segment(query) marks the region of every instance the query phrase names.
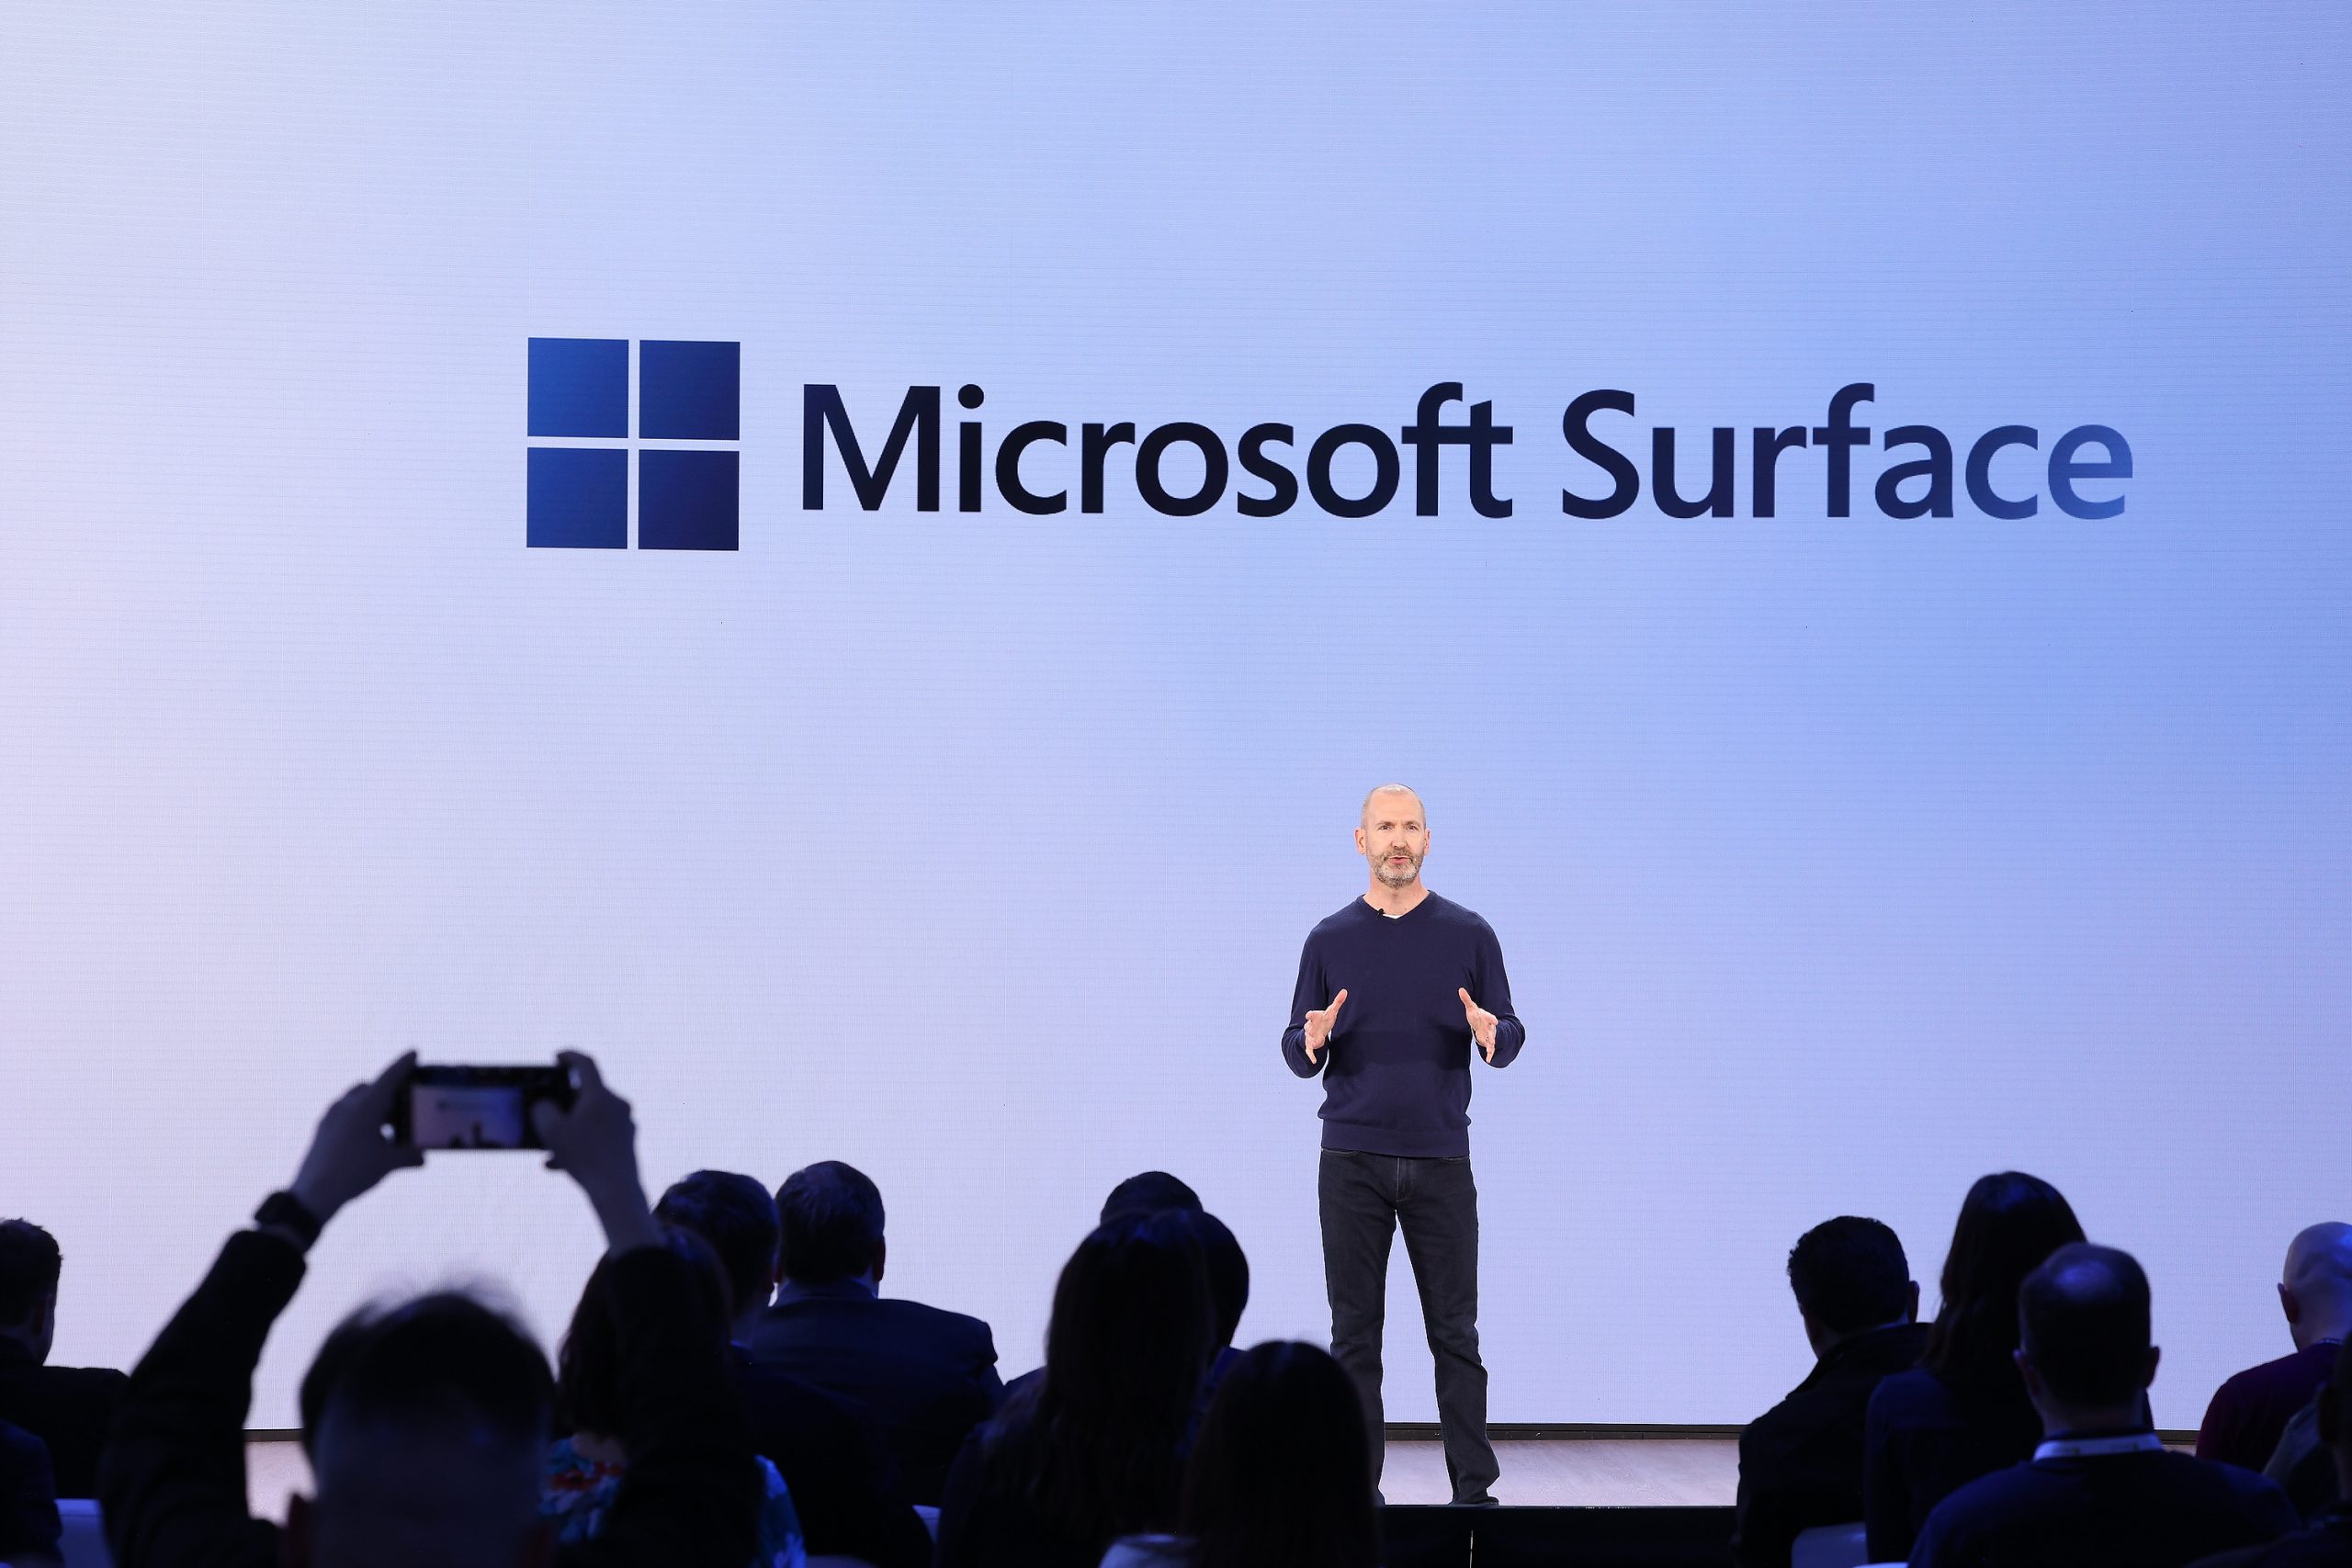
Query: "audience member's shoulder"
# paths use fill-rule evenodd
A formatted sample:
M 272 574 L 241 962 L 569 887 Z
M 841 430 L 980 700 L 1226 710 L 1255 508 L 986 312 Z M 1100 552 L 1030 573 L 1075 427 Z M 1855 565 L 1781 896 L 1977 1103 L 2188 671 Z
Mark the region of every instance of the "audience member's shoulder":
M 2261 1473 L 2229 1463 L 2198 1460 L 2183 1453 L 2170 1456 L 2211 1475 L 2210 1483 L 2231 1493 L 2238 1508 L 2250 1517 L 2267 1522 L 2274 1533 L 2292 1529 L 2301 1520 L 2282 1486 Z
M 1738 1441 L 1742 1454 L 1770 1452 L 1781 1441 L 1811 1423 L 1813 1401 L 1809 1397 L 1811 1391 L 1801 1385 L 1748 1423 L 1742 1430 Z
M 2352 1563 L 2352 1516 L 2325 1516 L 2306 1529 L 2264 1544 L 2237 1548 L 2198 1560 L 2188 1568 L 2340 1568 Z
M 877 1296 L 876 1303 L 882 1313 L 908 1328 L 942 1339 L 992 1346 L 992 1331 L 985 1320 L 908 1298 Z
M 2300 1349 L 2287 1355 L 2245 1369 L 2227 1378 L 2217 1391 L 2216 1401 L 2225 1404 L 2237 1399 L 2253 1397 L 2283 1385 L 2311 1386 L 2314 1378 L 2323 1382 L 2325 1377 L 2325 1363 L 2313 1361 L 2310 1351 Z
M 1916 1367 L 1890 1374 L 1880 1381 L 1873 1391 L 1869 1408 L 1869 1419 L 1873 1426 L 1904 1425 L 1945 1416 L 1952 1406 L 1952 1396 L 1945 1384 L 1928 1369 Z

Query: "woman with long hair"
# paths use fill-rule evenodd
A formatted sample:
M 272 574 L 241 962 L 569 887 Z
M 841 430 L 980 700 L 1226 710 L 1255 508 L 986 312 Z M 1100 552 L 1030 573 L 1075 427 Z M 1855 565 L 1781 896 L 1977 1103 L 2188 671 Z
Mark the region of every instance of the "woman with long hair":
M 1331 1356 L 1311 1344 L 1273 1341 L 1242 1354 L 1221 1382 L 1187 1469 L 1182 1526 L 1192 1540 L 1188 1568 L 1378 1568 L 1379 1549 L 1363 1406 L 1357 1388 Z
M 1044 1372 L 968 1439 L 948 1477 L 940 1522 L 939 1568 L 1094 1568 L 1117 1536 L 1171 1529 L 1177 1519 L 1182 1470 L 1196 1395 L 1215 1346 L 1215 1321 L 1201 1247 L 1186 1227 L 1167 1214 L 1127 1214 L 1108 1221 L 1081 1242 L 1061 1273 L 1050 1314 Z
M 539 1511 L 553 1523 L 561 1542 L 594 1540 L 625 1493 L 630 1454 L 619 1414 L 628 1328 L 613 1282 L 612 1257 L 606 1254 L 588 1280 L 559 1352 L 556 1384 L 556 1429 L 562 1434 L 549 1448 Z M 754 1455 L 765 1490 L 752 1568 L 804 1568 L 806 1557 L 802 1530 L 788 1489 L 770 1461 Z M 718 1257 L 700 1236 L 677 1227 L 664 1226 L 663 1244 L 688 1262 L 698 1315 L 715 1342 L 725 1342 L 730 1320 L 728 1288 Z
M 2017 1295 L 2022 1280 L 2060 1247 L 2086 1239 L 2074 1211 L 2053 1185 L 2028 1174 L 2012 1171 L 1985 1176 L 1973 1184 L 1962 1205 L 1940 1278 L 1940 1303 L 1917 1368 L 1883 1379 L 1873 1394 L 1867 1416 L 1864 1483 L 1869 1552 L 1873 1562 L 1905 1559 L 1928 1515 L 1943 1497 L 1973 1479 L 2030 1458 L 2043 1433 L 2012 1357 L 2019 1343 Z

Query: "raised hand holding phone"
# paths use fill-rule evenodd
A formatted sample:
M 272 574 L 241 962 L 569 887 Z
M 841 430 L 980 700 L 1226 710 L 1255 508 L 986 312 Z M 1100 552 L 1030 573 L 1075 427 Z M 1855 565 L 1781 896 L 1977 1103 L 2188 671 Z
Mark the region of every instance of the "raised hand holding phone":
M 392 1171 L 423 1164 L 423 1153 L 388 1133 L 395 1105 L 415 1064 L 415 1053 L 405 1053 L 374 1080 L 355 1086 L 327 1108 L 288 1191 L 322 1226 L 344 1205 L 368 1190 Z
M 531 1107 L 532 1124 L 549 1153 L 546 1165 L 571 1176 L 589 1200 L 603 1226 L 611 1252 L 617 1254 L 639 1246 L 659 1245 L 659 1233 L 643 1192 L 635 1147 L 635 1130 L 630 1104 L 605 1087 L 594 1060 L 581 1052 L 562 1052 L 557 1058 L 576 1083 L 576 1093 L 569 1108 L 544 1100 Z

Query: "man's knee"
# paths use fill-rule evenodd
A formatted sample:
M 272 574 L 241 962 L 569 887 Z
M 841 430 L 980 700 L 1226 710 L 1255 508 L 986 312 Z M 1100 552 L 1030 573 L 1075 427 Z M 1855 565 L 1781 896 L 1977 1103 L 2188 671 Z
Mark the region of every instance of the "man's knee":
M 1457 1322 L 1433 1321 L 1427 1325 L 1427 1339 L 1432 1355 L 1476 1363 L 1480 1358 L 1479 1337 L 1474 1316 Z

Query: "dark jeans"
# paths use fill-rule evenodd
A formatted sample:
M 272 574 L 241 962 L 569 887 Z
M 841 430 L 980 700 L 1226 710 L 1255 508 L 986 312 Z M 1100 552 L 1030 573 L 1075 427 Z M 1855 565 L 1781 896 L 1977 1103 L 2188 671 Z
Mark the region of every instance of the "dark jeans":
M 1374 1477 L 1380 1475 L 1384 1449 L 1382 1347 L 1388 1260 L 1393 1238 L 1401 1224 L 1435 1364 L 1435 1387 L 1447 1467 L 1456 1502 L 1481 1500 L 1499 1472 L 1486 1429 L 1487 1377 L 1479 1356 L 1476 1319 L 1477 1215 L 1476 1189 L 1468 1158 L 1416 1158 L 1327 1149 L 1321 1152 L 1318 1195 L 1334 1356 L 1358 1385 L 1368 1424 Z

